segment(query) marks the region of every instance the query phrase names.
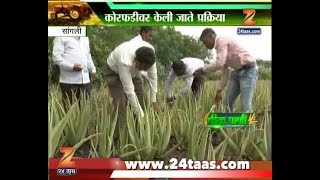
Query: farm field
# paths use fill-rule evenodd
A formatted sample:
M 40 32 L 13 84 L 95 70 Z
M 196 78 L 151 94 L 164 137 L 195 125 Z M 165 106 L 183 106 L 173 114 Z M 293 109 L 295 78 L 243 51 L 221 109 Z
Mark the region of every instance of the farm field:
M 181 158 L 189 158 L 195 160 L 271 160 L 271 112 L 270 108 L 271 104 L 270 91 L 271 82 L 268 80 L 258 80 L 256 89 L 253 100 L 254 108 L 256 115 L 257 124 L 252 127 L 236 128 L 225 128 L 218 131 L 221 141 L 217 146 L 212 143 L 212 136 L 208 135 L 211 131 L 203 124 L 203 117 L 210 109 L 213 103 L 213 94 L 215 87 L 215 83 L 211 81 L 206 82 L 202 95 L 196 98 L 191 93 L 188 97 L 179 99 L 171 109 L 165 104 L 165 94 L 162 87 L 159 89 L 158 100 L 162 109 L 162 113 L 156 114 L 148 107 L 145 118 L 140 119 L 136 124 L 131 113 L 129 113 L 129 117 L 125 129 L 120 133 L 119 142 L 114 142 L 113 140 L 115 121 L 110 115 L 112 111 L 117 110 L 112 106 L 110 96 L 106 87 L 93 88 L 91 99 L 87 102 L 82 102 L 81 110 L 76 102 L 67 113 L 64 111 L 60 100 L 61 96 L 58 86 L 50 86 L 48 93 L 48 110 L 49 116 L 48 121 L 49 127 L 49 157 L 61 157 L 58 151 L 60 146 L 75 146 L 77 150 L 75 156 L 87 158 L 110 157 L 121 157 L 127 160 L 153 160 L 158 159 L 167 160 L 172 157 Z M 238 99 L 236 105 L 237 109 L 241 108 Z M 174 87 L 178 88 L 182 83 Z
M 272 124 L 271 109 L 271 59 L 256 59 L 259 70 L 258 80 L 256 85 L 252 103 L 257 122 L 254 126 L 239 128 L 228 128 L 218 129 L 218 142 L 212 139 L 213 130 L 206 127 L 203 121 L 204 115 L 209 112 L 214 102 L 214 94 L 216 90 L 216 83 L 221 77 L 220 71 L 206 74 L 206 82 L 200 96 L 196 97 L 190 94 L 175 101 L 173 107 L 169 107 L 166 103 L 164 84 L 168 72 L 173 62 L 184 57 L 196 57 L 204 60 L 208 64 L 206 60 L 212 53 L 196 38 L 182 34 L 173 26 L 164 27 L 160 26 L 153 27 L 154 34 L 152 44 L 155 48 L 158 78 L 158 89 L 157 100 L 162 110 L 157 115 L 147 103 L 146 116 L 136 123 L 130 110 L 125 127 L 116 141 L 114 138 L 116 120 L 110 113 L 118 110 L 112 106 L 112 100 L 105 82 L 106 59 L 113 49 L 123 42 L 131 39 L 138 34 L 140 27 L 136 26 L 129 27 L 125 26 L 108 27 L 104 26 L 87 26 L 87 33 L 90 43 L 90 50 L 92 58 L 97 70 L 97 79 L 92 83 L 91 98 L 86 102 L 81 100 L 81 107 L 76 103 L 71 106 L 69 110 L 65 111 L 62 105 L 59 83 L 59 68 L 53 64 L 52 56 L 53 46 L 53 37 L 48 37 L 48 146 L 49 150 L 48 157 L 62 157 L 58 150 L 62 146 L 72 146 L 76 148 L 75 157 L 96 158 L 121 157 L 126 160 L 167 160 L 173 157 L 180 159 L 187 158 L 199 160 L 272 160 L 271 153 L 272 136 L 271 131 Z M 185 82 L 181 79 L 176 79 L 173 84 L 174 93 L 179 91 Z M 238 98 L 235 105 L 235 111 L 240 112 L 240 103 Z M 148 97 L 148 83 L 144 82 L 145 96 Z M 214 112 L 227 112 L 223 107 L 218 107 Z

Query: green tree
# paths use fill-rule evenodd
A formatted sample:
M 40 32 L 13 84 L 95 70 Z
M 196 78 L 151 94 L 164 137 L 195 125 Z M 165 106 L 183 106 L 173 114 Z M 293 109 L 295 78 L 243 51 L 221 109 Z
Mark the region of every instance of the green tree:
M 164 27 L 160 26 L 156 26 L 154 29 L 154 36 L 152 44 L 154 45 L 156 52 L 156 59 L 159 79 L 163 79 L 165 77 L 166 73 L 171 66 L 171 63 L 184 57 L 194 57 L 203 59 L 207 56 L 209 51 L 204 47 L 200 41 L 192 37 L 186 36 L 175 30 L 175 28 L 171 26 Z M 104 82 L 104 75 L 107 58 L 114 48 L 123 42 L 131 39 L 139 33 L 140 27 L 121 27 L 87 26 L 87 32 L 90 42 L 91 55 L 97 69 L 97 81 L 94 83 L 100 85 Z M 48 37 L 48 83 L 54 83 L 58 82 L 59 70 L 52 64 L 52 44 L 53 38 Z
M 271 61 L 264 60 L 260 59 L 257 59 L 257 65 L 260 67 L 271 68 Z

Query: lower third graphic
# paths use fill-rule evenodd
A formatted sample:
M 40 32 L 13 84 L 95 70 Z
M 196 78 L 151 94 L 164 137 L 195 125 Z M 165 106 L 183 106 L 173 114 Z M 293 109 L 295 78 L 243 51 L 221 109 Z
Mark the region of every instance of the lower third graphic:
M 204 122 L 208 127 L 213 128 L 235 127 L 242 127 L 255 124 L 258 121 L 255 121 L 255 117 L 254 113 L 207 113 L 204 118 Z

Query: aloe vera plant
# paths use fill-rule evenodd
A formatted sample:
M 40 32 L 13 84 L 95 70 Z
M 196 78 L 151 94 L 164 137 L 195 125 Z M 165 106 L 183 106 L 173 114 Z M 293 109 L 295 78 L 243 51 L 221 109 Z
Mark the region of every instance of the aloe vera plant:
M 204 87 L 201 95 L 197 97 L 190 94 L 181 98 L 176 100 L 171 108 L 165 103 L 165 94 L 164 89 L 159 89 L 157 98 L 162 110 L 158 114 L 153 111 L 149 101 L 146 105 L 145 117 L 141 118 L 135 120 L 129 106 L 127 109 L 128 119 L 123 129 L 119 134 L 119 138 L 117 142 L 114 141 L 115 124 L 118 117 L 112 117 L 110 113 L 118 110 L 112 104 L 112 100 L 108 90 L 103 86 L 93 89 L 90 100 L 82 103 L 80 107 L 75 103 L 69 107 L 69 111 L 65 111 L 61 102 L 61 95 L 57 86 L 50 86 L 48 100 L 48 125 L 49 132 L 48 137 L 49 157 L 56 157 L 58 149 L 62 146 L 73 146 L 79 148 L 85 144 L 89 147 L 90 155 L 84 157 L 121 157 L 127 160 L 143 160 L 166 159 L 176 156 L 180 152 L 186 151 L 187 157 L 197 160 L 223 160 L 231 157 L 240 160 L 244 157 L 249 157 L 253 160 L 271 160 L 271 116 L 269 108 L 271 100 L 268 96 L 270 92 L 270 83 L 267 81 L 258 81 L 253 103 L 254 108 L 258 110 L 257 115 L 257 124 L 251 127 L 239 128 L 228 128 L 220 129 L 220 133 L 222 140 L 218 146 L 213 145 L 209 130 L 205 125 L 203 119 L 204 115 L 212 109 L 215 87 L 216 82 L 207 82 Z M 238 99 L 234 107 L 240 108 L 240 103 Z M 175 91 L 179 90 L 180 86 L 174 86 Z M 163 86 L 163 82 L 159 82 L 159 87 Z M 183 85 L 178 80 L 177 85 Z M 221 108 L 222 112 L 228 110 Z
M 63 135 L 63 130 L 64 130 L 68 120 L 72 114 L 72 110 L 76 108 L 76 106 L 75 105 L 71 107 L 71 111 L 70 111 L 66 113 L 65 113 L 61 104 L 55 96 L 52 96 L 49 101 L 48 108 L 48 156 L 49 158 L 54 157 L 55 154 L 61 145 L 64 143 L 65 139 Z

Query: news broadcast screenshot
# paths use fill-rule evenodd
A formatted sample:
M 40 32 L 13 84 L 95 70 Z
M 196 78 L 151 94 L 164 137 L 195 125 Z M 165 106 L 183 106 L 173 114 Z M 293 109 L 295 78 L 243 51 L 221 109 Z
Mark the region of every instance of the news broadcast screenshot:
M 128 179 L 155 180 L 194 179 L 245 180 L 272 179 L 272 148 L 271 61 L 271 16 L 272 0 L 138 0 L 134 1 L 126 0 L 50 0 L 48 4 L 48 179 L 53 180 L 89 180 Z

